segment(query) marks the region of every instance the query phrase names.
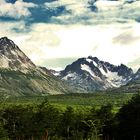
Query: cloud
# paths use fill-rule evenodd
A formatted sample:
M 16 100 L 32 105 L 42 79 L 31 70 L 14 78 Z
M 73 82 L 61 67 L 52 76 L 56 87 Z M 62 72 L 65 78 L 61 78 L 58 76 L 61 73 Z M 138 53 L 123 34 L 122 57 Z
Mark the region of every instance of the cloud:
M 27 42 L 31 42 L 30 41 L 34 42 L 38 41 L 38 45 L 39 43 L 43 48 L 43 46 L 50 47 L 56 47 L 60 45 L 60 41 L 59 36 L 57 36 L 56 32 L 55 34 L 55 29 L 54 29 L 51 28 L 53 27 L 55 28 L 55 24 L 54 26 L 53 25 L 51 26 L 48 25 L 48 26 L 44 24 L 40 23 L 41 24 L 33 24 L 31 28 L 32 31 L 31 32 L 30 31 L 28 35 L 30 36 L 27 41 Z M 49 28 L 50 27 L 50 30 Z
M 119 43 L 119 44 L 127 46 L 126 45 L 134 44 L 133 43 L 140 40 L 140 36 L 134 36 L 136 35 L 131 33 L 133 32 L 124 32 L 122 33 L 113 39 L 113 41 L 115 44 Z
M 122 1 L 112 1 L 98 0 L 100 1 L 96 1 L 95 4 L 95 5 L 98 9 L 98 11 L 103 11 L 114 10 L 118 10 L 122 7 L 123 3 Z
M 25 29 L 26 31 L 26 26 L 24 21 L 20 21 L 18 22 L 12 21 L 14 22 L 0 22 L 0 28 L 1 26 L 0 32 L 0 36 L 9 36 L 11 38 L 12 37 L 13 38 L 15 35 L 16 34 L 14 29 L 17 27 L 18 27 L 18 29 L 22 31 L 22 34 L 24 34 Z M 14 36 L 13 35 L 14 33 Z
M 93 18 L 93 12 L 90 10 L 89 5 L 90 7 L 89 0 L 77 0 L 79 1 L 75 0 L 58 0 L 60 1 L 55 1 L 50 3 L 46 2 L 45 5 L 46 9 L 54 10 L 55 9 L 59 7 L 65 7 L 65 11 L 63 11 L 60 15 L 56 16 L 52 16 L 52 20 L 51 21 L 55 23 L 70 24 L 80 23 L 84 23 L 84 24 L 88 22 L 89 22 L 90 19 Z
M 140 68 L 140 57 L 137 58 L 132 61 L 128 62 L 127 66 L 128 64 L 128 66 L 133 68 L 135 72 Z
M 60 1 L 46 2 L 45 4 L 47 9 L 48 8 L 52 9 L 62 6 L 66 6 L 67 10 L 70 10 L 78 12 L 79 7 L 80 8 L 84 9 L 82 8 L 86 7 L 85 8 L 87 7 L 88 0 L 83 0 L 85 1 L 81 0 L 77 1 L 78 0 L 58 0 Z M 75 9 L 76 7 L 77 9 Z M 79 12 L 81 12 L 80 10 Z
M 18 0 L 14 3 L 7 3 L 6 0 L 2 0 L 0 6 L 0 16 L 3 17 L 8 17 L 16 19 L 19 19 L 23 17 L 28 17 L 32 14 L 31 13 L 29 10 L 29 8 L 32 8 L 36 6 L 35 4 L 31 3 L 24 2 L 23 0 Z
M 87 0 L 61 0 L 57 1 L 51 2 L 46 2 L 45 5 L 46 9 L 54 10 L 55 9 L 59 7 L 64 6 L 65 7 L 65 11 L 64 11 L 59 15 L 50 17 L 53 19 L 51 21 L 54 23 L 73 24 L 77 23 L 88 24 L 102 24 L 116 22 L 129 22 L 133 20 L 135 21 L 139 21 L 140 17 L 139 9 L 140 7 L 140 1 L 137 1 L 131 2 L 123 0 L 119 1 L 111 1 L 101 0 L 97 1 Z

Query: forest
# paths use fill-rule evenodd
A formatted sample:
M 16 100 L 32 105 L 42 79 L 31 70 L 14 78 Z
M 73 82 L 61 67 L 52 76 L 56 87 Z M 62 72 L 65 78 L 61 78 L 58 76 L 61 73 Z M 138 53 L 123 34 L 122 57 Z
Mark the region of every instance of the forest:
M 52 99 L 54 102 L 54 97 L 45 97 L 39 101 L 34 102 L 24 101 L 20 100 L 17 102 L 11 102 L 10 100 L 6 102 L 0 102 L 0 140 L 139 140 L 140 138 L 140 94 L 134 94 L 131 98 L 118 107 L 116 111 L 114 102 L 108 102 L 99 106 L 94 105 L 82 107 L 73 106 L 69 104 L 64 107 L 52 103 Z M 81 100 L 84 95 L 85 100 L 89 100 L 85 94 L 77 98 Z M 69 98 L 67 95 L 63 98 Z M 57 96 L 58 101 L 59 100 L 59 96 Z M 92 94 L 90 98 L 91 100 Z M 72 97 L 73 95 L 69 96 Z

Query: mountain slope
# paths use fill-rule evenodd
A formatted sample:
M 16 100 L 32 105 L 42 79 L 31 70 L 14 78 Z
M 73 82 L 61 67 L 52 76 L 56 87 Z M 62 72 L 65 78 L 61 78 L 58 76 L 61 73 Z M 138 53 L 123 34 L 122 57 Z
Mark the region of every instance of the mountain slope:
M 15 45 L 13 41 L 8 39 L 9 38 L 5 37 L 0 39 L 0 95 L 5 96 L 13 96 L 28 95 L 32 96 L 37 95 L 37 96 L 51 94 L 61 94 L 68 93 L 70 90 L 68 86 L 63 82 L 59 79 L 54 76 L 50 73 L 42 69 L 37 67 L 18 47 L 19 46 Z
M 131 80 L 125 85 L 113 91 L 118 92 L 122 92 L 133 93 L 140 92 L 140 69 L 138 69 L 138 71 L 133 75 Z
M 131 78 L 133 74 L 133 73 L 132 69 L 122 64 L 120 66 L 116 66 L 111 64 L 107 62 L 101 61 L 98 58 L 90 56 L 87 58 L 81 58 L 66 67 L 65 70 L 64 70 L 60 72 L 59 77 L 68 83 L 72 86 L 76 87 L 83 90 L 87 92 L 92 92 L 96 90 L 105 90 L 110 88 L 119 87 L 122 85 L 125 85 Z
M 36 67 L 34 63 L 33 65 L 33 63 L 19 48 L 13 41 L 8 39 L 7 37 L 4 37 L 0 39 L 0 68 L 6 68 L 15 70 L 19 70 L 23 71 L 26 70 L 35 69 Z

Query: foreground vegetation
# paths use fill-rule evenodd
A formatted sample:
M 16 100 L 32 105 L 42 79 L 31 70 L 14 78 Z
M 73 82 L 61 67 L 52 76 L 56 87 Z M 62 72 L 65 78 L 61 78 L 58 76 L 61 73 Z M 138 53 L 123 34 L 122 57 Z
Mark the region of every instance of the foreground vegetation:
M 132 97 L 132 95 L 100 95 L 96 94 L 94 95 L 90 94 L 88 95 L 82 94 L 84 95 L 78 94 L 80 95 L 68 95 L 62 96 L 58 95 L 56 96 L 48 96 L 48 100 L 41 97 L 29 98 L 19 98 L 3 100 L 1 98 L 0 111 L 0 140 L 140 140 L 140 96 L 138 93 Z M 118 111 L 114 111 L 114 107 L 118 107 Z

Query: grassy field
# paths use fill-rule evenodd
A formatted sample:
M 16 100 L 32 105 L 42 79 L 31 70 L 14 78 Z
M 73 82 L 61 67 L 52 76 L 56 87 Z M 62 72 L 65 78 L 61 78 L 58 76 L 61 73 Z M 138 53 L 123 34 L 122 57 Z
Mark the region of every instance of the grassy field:
M 122 94 L 112 94 L 102 93 L 86 94 L 82 93 L 80 94 L 76 94 L 58 95 L 50 95 L 45 97 L 39 96 L 35 97 L 29 96 L 9 98 L 7 99 L 3 99 L 1 98 L 0 102 L 3 104 L 38 104 L 44 101 L 44 99 L 47 99 L 50 103 L 62 108 L 64 108 L 68 106 L 79 107 L 94 107 L 92 106 L 98 107 L 109 104 L 111 104 L 115 107 L 117 108 L 121 107 L 121 106 L 129 101 L 133 95 L 133 94 L 124 93 Z

